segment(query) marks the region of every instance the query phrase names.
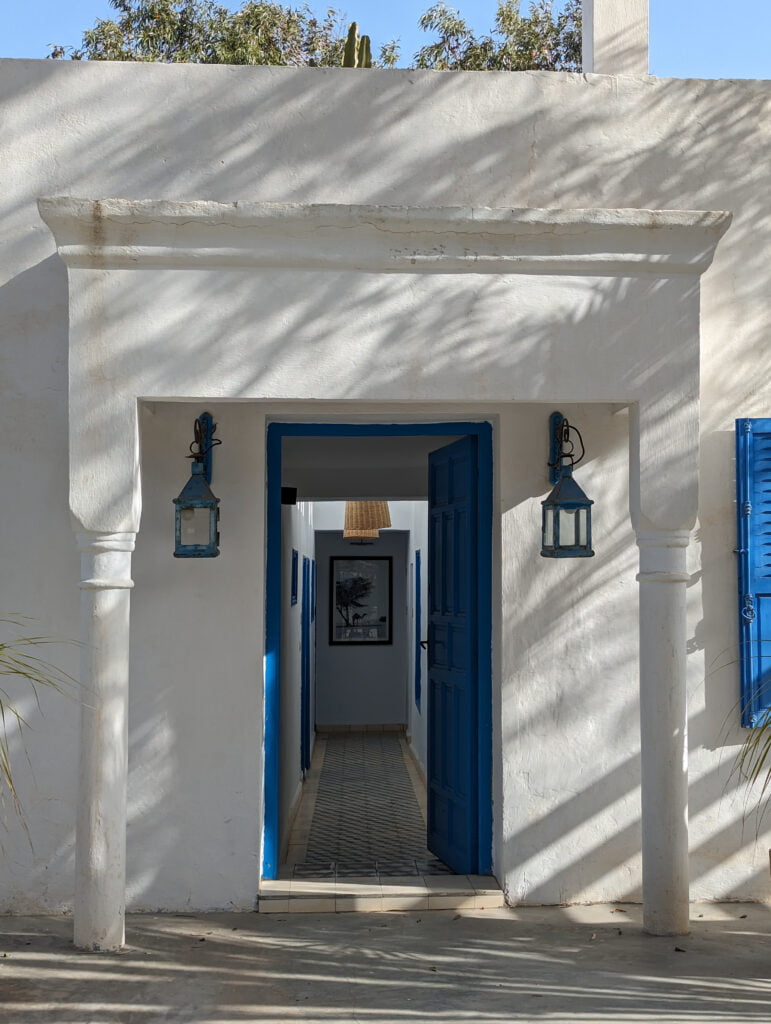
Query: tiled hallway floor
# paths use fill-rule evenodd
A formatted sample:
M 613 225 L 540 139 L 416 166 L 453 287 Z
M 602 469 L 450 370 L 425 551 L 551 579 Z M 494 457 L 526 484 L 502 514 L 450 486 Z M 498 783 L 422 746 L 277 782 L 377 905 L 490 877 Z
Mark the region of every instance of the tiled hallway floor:
M 305 858 L 292 864 L 292 877 L 366 876 L 370 877 L 449 873 L 449 869 L 426 849 L 426 822 L 423 806 L 422 784 L 404 748 L 405 741 L 399 732 L 323 733 L 317 741 L 319 778 L 304 852 L 302 844 L 306 819 L 300 816 L 289 844 L 296 857 L 303 852 Z
M 258 908 L 262 912 L 312 911 L 482 908 L 503 905 L 502 894 L 493 877 L 457 876 L 426 848 L 426 791 L 401 732 L 368 730 L 364 732 L 333 732 L 317 735 L 311 769 L 289 841 L 286 860 L 278 881 L 262 881 Z

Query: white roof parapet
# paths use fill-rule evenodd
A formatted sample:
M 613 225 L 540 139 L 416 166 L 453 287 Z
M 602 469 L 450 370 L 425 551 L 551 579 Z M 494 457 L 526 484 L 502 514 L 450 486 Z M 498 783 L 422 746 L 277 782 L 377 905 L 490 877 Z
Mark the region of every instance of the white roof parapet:
M 39 212 L 54 234 L 59 252 L 69 267 L 189 266 L 276 267 L 406 273 L 547 273 L 579 274 L 702 273 L 711 263 L 717 243 L 732 221 L 730 212 L 621 209 L 505 209 L 478 207 L 409 207 L 331 204 L 317 205 L 241 202 L 58 198 L 39 199 Z
M 649 0 L 583 0 L 582 29 L 582 63 L 584 72 L 611 75 L 647 75 L 649 71 Z

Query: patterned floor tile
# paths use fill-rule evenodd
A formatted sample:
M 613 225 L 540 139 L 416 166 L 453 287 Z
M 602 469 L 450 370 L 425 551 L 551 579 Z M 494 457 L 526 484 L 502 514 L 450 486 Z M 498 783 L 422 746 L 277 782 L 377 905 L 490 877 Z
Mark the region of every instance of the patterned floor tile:
M 293 877 L 306 878 L 398 876 L 451 873 L 449 868 L 431 854 L 426 847 L 425 823 L 404 757 L 398 733 L 392 732 L 328 733 L 304 861 L 293 866 Z

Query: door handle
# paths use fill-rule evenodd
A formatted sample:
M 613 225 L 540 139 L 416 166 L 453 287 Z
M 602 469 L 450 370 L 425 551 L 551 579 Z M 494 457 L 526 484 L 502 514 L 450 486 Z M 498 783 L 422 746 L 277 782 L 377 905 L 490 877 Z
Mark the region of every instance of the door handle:
M 425 640 L 421 640 L 420 639 L 419 644 L 422 649 L 427 651 L 429 646 L 429 643 L 427 639 Z

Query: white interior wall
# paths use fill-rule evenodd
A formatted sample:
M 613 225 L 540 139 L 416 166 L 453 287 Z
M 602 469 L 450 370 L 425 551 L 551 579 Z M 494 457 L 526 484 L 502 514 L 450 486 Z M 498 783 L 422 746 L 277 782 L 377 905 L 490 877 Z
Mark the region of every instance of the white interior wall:
M 303 592 L 303 558 L 307 557 L 313 563 L 315 556 L 312 503 L 301 502 L 293 506 L 282 506 L 282 575 L 280 715 L 279 820 L 279 849 L 283 851 L 302 790 L 301 749 L 301 623 Z M 315 690 L 315 662 L 313 642 L 313 625 L 311 625 L 311 753 L 315 738 L 313 727 L 314 715 L 313 701 Z M 297 551 L 297 599 L 295 605 L 291 603 L 292 550 Z
M 409 640 L 407 654 L 407 691 L 406 696 L 407 718 L 407 737 L 425 776 L 427 761 L 426 695 L 427 689 L 427 654 L 425 650 L 421 650 L 423 696 L 420 709 L 416 706 L 414 685 L 415 677 L 415 590 L 410 588 L 410 581 L 414 580 L 415 551 L 420 549 L 422 558 L 421 596 L 422 618 L 422 639 L 427 636 L 428 582 L 428 541 L 427 502 L 423 500 L 411 501 L 398 501 L 388 500 L 393 529 L 407 531 L 409 535 L 408 546 L 408 584 L 407 611 Z M 344 501 L 319 501 L 314 503 L 314 522 L 318 529 L 327 530 L 341 529 L 344 519 Z M 433 438 L 426 450 L 432 450 L 445 442 L 446 438 Z M 419 493 L 426 493 L 427 477 L 424 471 Z M 421 458 L 427 457 L 424 451 Z
M 64 194 L 497 206 L 731 209 L 735 219 L 704 279 L 701 301 L 702 373 L 701 517 L 692 549 L 689 596 L 692 894 L 698 897 L 769 898 L 768 829 L 757 827 L 729 770 L 744 733 L 738 728 L 732 427 L 735 415 L 767 415 L 771 400 L 767 282 L 771 229 L 767 208 L 770 83 L 684 81 L 549 74 L 479 75 L 291 69 L 0 61 L 0 96 L 13 155 L 6 160 L 2 207 L 6 245 L 0 255 L 0 325 L 5 435 L 14 440 L 0 449 L 0 471 L 13 508 L 0 519 L 5 608 L 33 615 L 35 633 L 77 637 L 77 555 L 67 514 L 67 274 L 34 204 L 40 195 Z M 539 561 L 532 530 L 548 487 L 542 476 L 547 412 L 498 404 L 488 410 L 500 416 L 501 586 L 495 589 L 501 679 L 494 719 L 502 778 L 494 809 L 501 837 L 496 856 L 512 891 L 533 898 L 620 898 L 637 890 L 634 548 L 626 523 L 626 441 L 614 413 L 582 409 L 576 418 L 593 443 L 581 481 L 596 500 L 597 558 L 579 567 Z M 223 501 L 223 567 L 238 549 L 236 592 L 253 585 L 257 590 L 222 627 L 202 665 L 227 688 L 224 702 L 210 683 L 188 681 L 203 622 L 231 607 L 231 572 L 204 596 L 168 574 L 167 499 L 176 493 L 196 404 L 175 420 L 175 444 L 153 433 L 158 466 L 157 538 L 138 538 L 132 657 L 132 823 L 128 840 L 134 905 L 217 906 L 244 900 L 258 865 L 251 830 L 260 813 L 259 760 L 251 739 L 262 718 L 250 685 L 262 623 L 261 586 L 239 574 L 245 553 L 255 544 L 255 581 L 262 573 L 261 491 L 235 479 L 251 466 L 262 481 L 261 412 L 231 412 L 254 426 L 227 483 L 220 476 L 229 456 L 225 445 L 216 453 L 215 493 L 246 494 L 248 514 Z M 40 714 L 26 692 L 18 697 L 34 728 L 26 735 L 32 773 L 15 738 L 11 743 L 35 851 L 10 817 L 0 883 L 2 909 L 58 909 L 71 903 L 78 704 L 46 693 Z M 208 763 L 229 725 L 227 752 L 207 783 L 197 767 L 189 778 L 164 753 L 161 793 L 181 793 L 172 815 L 196 815 L 201 801 L 242 822 L 234 834 L 205 816 L 207 861 L 184 849 L 153 807 L 157 777 L 142 768 L 143 736 L 161 735 L 170 716 L 176 750 Z M 188 338 L 215 290 L 160 273 L 169 322 L 147 369 L 148 389 L 168 359 L 167 338 Z M 467 351 L 477 355 L 486 327 L 474 300 L 452 280 L 446 308 L 468 323 Z M 368 373 L 388 385 L 394 366 L 383 344 L 407 326 L 396 316 L 386 332 L 364 348 Z M 299 302 L 297 287 L 285 306 L 284 332 L 309 338 L 314 310 Z M 500 340 L 514 354 L 529 346 L 549 360 L 555 337 L 534 331 L 531 339 Z M 317 397 L 339 367 L 310 374 L 306 397 Z M 599 285 L 585 299 L 603 334 L 603 294 Z M 102 372 L 118 373 L 129 355 L 102 351 Z M 53 652 L 61 666 L 77 672 L 77 651 L 64 647 Z M 367 317 L 378 288 L 373 277 L 356 307 Z M 295 399 L 304 395 L 307 362 L 294 365 Z M 280 357 L 283 338 L 272 334 L 264 363 Z M 158 336 L 152 315 L 132 339 Z M 230 662 L 237 647 L 244 662 L 237 682 Z M 231 407 L 217 403 L 223 438 Z M 435 337 L 429 307 L 420 328 Z M 480 380 L 490 390 L 496 385 L 481 363 Z M 209 357 L 213 390 L 222 371 Z M 421 347 L 415 346 L 415 374 L 422 368 Z M 241 363 L 245 391 L 251 369 Z M 205 785 L 194 800 L 193 779 Z M 510 324 L 523 318 L 514 304 Z
M 324 500 L 313 502 L 315 530 L 326 531 L 339 531 L 342 535 L 345 511 L 345 501 Z M 418 501 L 389 500 L 387 492 L 384 499 L 388 501 L 391 520 L 391 529 L 401 531 L 412 531 L 416 508 L 424 507 L 422 502 Z M 424 478 L 422 487 L 424 492 L 427 486 Z
M 317 681 L 316 726 L 405 725 L 408 681 L 408 628 L 406 605 L 408 535 L 403 530 L 382 530 L 380 538 L 365 548 L 353 546 L 337 532 L 316 532 L 316 548 L 318 564 L 318 584 L 320 597 L 316 622 Z M 392 643 L 380 645 L 332 645 L 329 641 L 331 607 L 330 586 L 330 559 L 334 557 L 391 557 L 393 597 L 392 612 Z

